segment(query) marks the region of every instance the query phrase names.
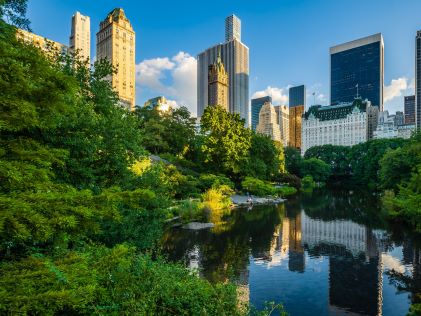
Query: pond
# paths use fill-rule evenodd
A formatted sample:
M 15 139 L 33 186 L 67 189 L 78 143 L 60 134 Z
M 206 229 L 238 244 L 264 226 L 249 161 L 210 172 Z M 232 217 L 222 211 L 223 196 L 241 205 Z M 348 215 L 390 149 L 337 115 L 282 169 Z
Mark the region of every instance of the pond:
M 419 242 L 401 227 L 390 227 L 382 220 L 379 199 L 369 194 L 347 191 L 334 191 L 325 189 L 299 195 L 277 206 L 256 206 L 251 209 L 236 209 L 224 217 L 222 222 L 209 230 L 193 231 L 175 228 L 167 232 L 163 241 L 163 249 L 171 261 L 181 261 L 191 268 L 198 269 L 201 276 L 213 282 L 232 281 L 239 285 L 245 298 L 258 309 L 262 309 L 266 302 L 282 303 L 290 315 L 406 315 L 411 303 L 412 291 L 421 291 L 421 262 Z

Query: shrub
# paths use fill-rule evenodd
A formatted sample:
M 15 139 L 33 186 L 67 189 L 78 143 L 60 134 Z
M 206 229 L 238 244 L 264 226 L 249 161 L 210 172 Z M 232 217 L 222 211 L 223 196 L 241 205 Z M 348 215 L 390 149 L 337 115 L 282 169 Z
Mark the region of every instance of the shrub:
M 306 190 L 315 188 L 316 184 L 312 177 L 313 176 L 305 176 L 301 181 L 302 185 L 302 189 Z
M 286 173 L 282 173 L 278 175 L 276 181 L 278 182 L 287 184 L 292 187 L 296 188 L 297 190 L 301 188 L 301 179 L 297 176 L 293 174 Z
M 250 177 L 246 177 L 245 180 L 243 180 L 241 184 L 244 192 L 245 191 L 246 191 L 254 195 L 261 196 L 275 195 L 276 193 L 276 188 L 272 185 L 268 183 L 258 179 Z
M 205 193 L 202 194 L 202 199 L 204 208 L 210 211 L 220 210 L 229 207 L 231 204 L 231 199 L 230 197 L 233 191 L 229 186 L 225 185 L 221 185 L 221 186 L 213 188 L 208 189 Z
M 234 184 L 230 179 L 223 175 L 205 174 L 201 174 L 199 179 L 200 183 L 199 185 L 202 190 L 205 191 L 211 188 L 218 187 L 222 185 L 226 185 L 232 189 L 234 188 Z
M 286 197 L 293 195 L 297 193 L 297 189 L 293 187 L 286 186 L 284 187 L 278 188 L 277 191 L 278 195 L 285 198 Z

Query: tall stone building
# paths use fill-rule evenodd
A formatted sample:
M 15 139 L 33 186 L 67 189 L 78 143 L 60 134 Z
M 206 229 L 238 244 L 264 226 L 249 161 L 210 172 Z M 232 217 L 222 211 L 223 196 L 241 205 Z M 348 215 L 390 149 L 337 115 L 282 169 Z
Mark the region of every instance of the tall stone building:
M 405 120 L 405 124 L 415 124 L 415 95 L 411 95 L 409 96 L 405 96 L 404 99 L 404 110 Z
M 256 131 L 256 128 L 259 122 L 259 114 L 261 109 L 266 102 L 272 103 L 272 97 L 270 96 L 263 96 L 265 97 L 255 98 L 251 100 L 251 127 L 253 131 Z
M 71 33 L 69 41 L 69 47 L 72 52 L 77 52 L 82 60 L 86 60 L 90 63 L 90 47 L 91 43 L 90 38 L 90 17 L 82 15 L 80 12 L 76 12 L 72 17 L 71 22 Z
M 256 128 L 256 132 L 262 134 L 269 136 L 275 141 L 281 141 L 281 133 L 279 124 L 277 122 L 277 113 L 274 107 L 270 102 L 266 102 L 261 109 L 259 115 L 259 122 Z
M 226 32 L 225 37 L 227 41 L 207 49 L 197 56 L 197 113 L 198 117 L 202 116 L 209 99 L 208 94 L 208 73 L 209 67 L 217 58 L 219 50 L 222 62 L 228 74 L 229 86 L 228 100 L 229 106 L 229 112 L 234 113 L 238 113 L 245 120 L 248 126 L 250 122 L 249 113 L 249 48 L 241 42 L 241 22 L 236 16 L 231 16 L 226 19 Z
M 100 29 L 97 35 L 97 59 L 101 59 L 105 58 L 109 60 L 113 66 L 117 68 L 117 73 L 112 75 L 111 80 L 112 86 L 118 94 L 120 99 L 121 105 L 130 110 L 134 110 L 135 104 L 135 33 L 130 22 L 121 8 L 116 8 L 108 14 L 105 20 L 100 23 Z
M 228 99 L 229 91 L 229 77 L 222 62 L 220 52 L 215 62 L 209 66 L 208 75 L 208 105 L 214 106 L 215 105 L 219 105 L 223 107 L 227 111 L 229 111 L 229 103 Z

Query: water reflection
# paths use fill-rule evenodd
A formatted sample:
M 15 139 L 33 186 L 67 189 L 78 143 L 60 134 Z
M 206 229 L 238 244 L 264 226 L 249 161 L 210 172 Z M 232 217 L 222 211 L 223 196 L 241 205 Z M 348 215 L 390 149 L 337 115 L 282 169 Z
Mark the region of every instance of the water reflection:
M 202 276 L 213 282 L 235 281 L 242 287 L 242 298 L 248 299 L 258 308 L 262 307 L 265 301 L 282 301 L 291 315 L 406 315 L 410 302 L 408 294 L 418 292 L 421 278 L 419 248 L 415 241 L 398 230 L 397 234 L 391 230 L 387 230 L 379 215 L 378 203 L 372 196 L 339 192 L 320 191 L 298 197 L 278 206 L 255 207 L 251 210 L 235 211 L 223 219 L 224 229 L 215 228 L 208 231 L 191 232 L 179 229 L 169 231 L 163 240 L 163 248 L 171 260 L 184 262 L 192 268 L 198 268 Z M 413 275 L 412 284 L 403 284 L 403 280 Z

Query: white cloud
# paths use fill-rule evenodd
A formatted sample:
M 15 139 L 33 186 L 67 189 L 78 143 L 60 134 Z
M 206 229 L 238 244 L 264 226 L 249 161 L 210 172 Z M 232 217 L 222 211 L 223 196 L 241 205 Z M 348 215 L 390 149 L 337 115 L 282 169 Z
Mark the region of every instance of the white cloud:
M 396 79 L 391 80 L 390 85 L 385 85 L 384 90 L 384 108 L 391 113 L 398 111 L 403 111 L 404 100 L 404 96 L 410 95 L 414 94 L 415 86 L 415 79 L 409 79 L 405 77 L 401 77 Z
M 197 64 L 196 59 L 187 53 L 183 52 L 179 52 L 178 54 L 172 57 L 157 58 L 145 60 L 136 65 L 136 82 L 143 92 L 147 91 L 150 94 L 161 94 L 172 99 L 173 104 L 183 105 L 187 107 L 193 115 L 196 115 L 197 99 L 197 81 L 196 74 Z
M 391 85 L 386 85 L 384 88 L 384 102 L 386 102 L 390 101 L 395 98 L 398 97 L 402 96 L 402 92 L 408 89 L 409 85 L 408 83 L 408 79 L 404 77 L 402 77 L 397 79 L 393 79 L 390 84 Z
M 275 105 L 279 105 L 279 104 L 283 105 L 288 104 L 288 88 L 280 88 L 268 86 L 265 90 L 258 91 L 256 92 L 252 95 L 252 99 L 267 96 L 271 96 L 272 98 L 272 103 Z

